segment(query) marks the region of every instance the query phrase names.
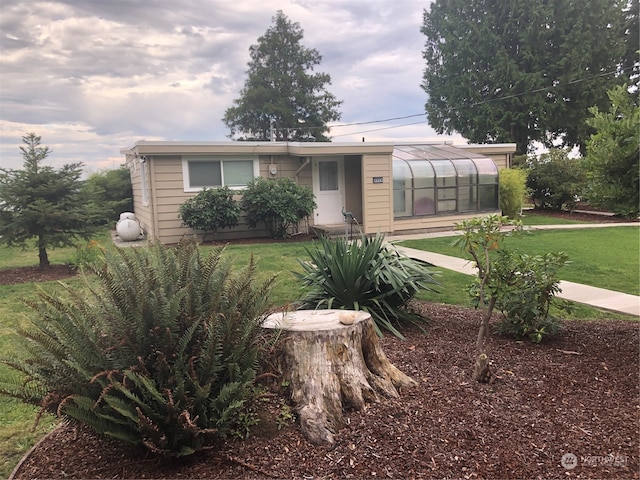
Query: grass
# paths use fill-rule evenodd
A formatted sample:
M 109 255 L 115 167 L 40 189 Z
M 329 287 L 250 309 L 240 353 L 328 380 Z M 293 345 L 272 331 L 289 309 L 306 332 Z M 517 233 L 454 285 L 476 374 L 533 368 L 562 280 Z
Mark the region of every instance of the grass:
M 574 262 L 576 280 L 582 283 L 594 282 L 602 276 L 612 276 L 622 279 L 632 294 L 638 290 L 638 228 L 615 227 L 602 229 L 538 232 L 517 242 L 525 242 L 520 247 L 534 252 L 558 249 L 567 251 Z M 274 243 L 270 244 L 235 245 L 226 246 L 226 253 L 237 268 L 245 267 L 252 253 L 258 263 L 258 279 L 265 279 L 273 273 L 278 273 L 278 280 L 271 299 L 274 305 L 282 305 L 296 300 L 303 293 L 292 272 L 301 270 L 296 259 L 307 259 L 305 245 L 313 249 L 313 245 L 297 243 Z M 35 431 L 31 432 L 37 409 L 0 396 L 0 478 L 7 478 L 16 464 L 34 443 L 57 424 L 57 420 L 51 416 L 44 417 Z M 38 284 L 29 284 L 0 286 L 0 352 L 5 356 L 19 353 L 15 350 L 16 326 L 26 318 L 27 311 L 21 299 L 35 296 L 38 287 L 50 291 L 59 287 L 55 281 Z M 469 306 L 469 298 L 465 289 L 472 279 L 468 276 L 447 270 L 439 270 L 440 293 L 421 293 L 418 298 L 434 302 Z M 36 250 L 23 251 L 15 248 L 0 247 L 0 264 L 3 268 L 36 265 L 38 260 Z M 428 249 L 448 254 L 460 254 L 449 246 L 451 238 L 435 239 L 403 242 L 407 247 Z M 577 306 L 571 318 L 587 320 L 596 319 L 631 319 L 636 317 L 614 314 L 585 306 Z M 51 263 L 66 263 L 75 253 L 74 247 L 50 251 Z M 109 235 L 106 231 L 96 239 L 104 246 L 111 246 Z M 7 368 L 0 364 L 0 377 L 9 373 Z M 75 285 L 81 285 L 81 280 L 77 278 L 66 282 Z M 213 247 L 202 247 L 204 255 Z M 612 254 L 612 249 L 625 254 Z M 604 286 L 599 279 L 597 286 Z
M 573 224 L 580 224 L 591 223 L 579 220 L 567 220 L 563 218 L 541 215 L 543 214 L 529 214 L 525 211 L 522 219 L 521 219 L 524 225 L 534 226 L 537 225 L 550 225 Z
M 532 254 L 542 254 L 546 252 L 566 252 L 569 256 L 570 264 L 559 271 L 560 279 L 640 296 L 640 230 L 636 227 L 606 227 L 600 228 L 561 230 L 550 230 L 529 232 L 517 238 L 510 238 L 505 241 L 505 246 Z M 464 253 L 451 245 L 452 237 L 434 238 L 402 241 L 398 244 L 412 248 L 463 258 L 468 258 Z

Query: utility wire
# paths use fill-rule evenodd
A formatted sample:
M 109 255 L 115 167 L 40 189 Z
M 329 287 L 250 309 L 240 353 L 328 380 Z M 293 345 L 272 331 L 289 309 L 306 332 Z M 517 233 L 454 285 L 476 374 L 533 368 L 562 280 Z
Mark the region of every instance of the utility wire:
M 549 86 L 504 96 L 483 100 L 466 105 L 450 107 L 446 109 L 449 112 L 478 106 L 489 103 L 515 98 L 526 95 L 538 93 L 551 90 L 559 87 L 577 84 L 592 80 L 598 78 L 621 73 L 628 70 L 634 70 L 634 65 L 623 69 L 608 72 L 604 72 L 584 78 L 572 80 L 564 83 L 559 83 Z M 425 116 L 427 113 L 419 113 L 409 115 L 369 121 L 334 125 L 328 126 L 329 129 L 353 126 L 366 125 L 374 124 Z M 354 132 L 346 134 L 332 135 L 333 138 L 350 135 L 356 135 L 378 131 L 397 128 L 424 123 L 428 123 L 428 120 L 418 122 L 414 122 L 391 126 L 371 130 Z M 305 127 L 309 130 L 323 128 L 325 127 Z M 296 128 L 306 128 L 300 126 Z M 293 131 L 293 128 L 288 129 Z

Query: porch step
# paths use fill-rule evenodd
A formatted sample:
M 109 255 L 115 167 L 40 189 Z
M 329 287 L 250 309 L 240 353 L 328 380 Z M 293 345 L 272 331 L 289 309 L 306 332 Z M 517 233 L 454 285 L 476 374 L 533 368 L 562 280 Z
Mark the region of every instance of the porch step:
M 336 224 L 332 225 L 315 225 L 309 226 L 316 236 L 325 236 L 331 238 L 344 237 L 346 232 L 348 237 L 358 237 L 360 234 L 360 230 L 358 225 L 353 225 L 353 229 L 349 225 L 341 224 Z

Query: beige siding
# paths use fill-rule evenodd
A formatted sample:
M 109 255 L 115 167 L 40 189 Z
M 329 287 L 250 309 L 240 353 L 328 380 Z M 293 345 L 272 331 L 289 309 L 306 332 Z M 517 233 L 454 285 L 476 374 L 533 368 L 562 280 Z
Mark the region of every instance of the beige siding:
M 154 220 L 157 240 L 163 243 L 176 243 L 167 239 L 176 237 L 176 230 L 183 231 L 177 237 L 182 237 L 188 230 L 182 227 L 177 214 L 179 206 L 189 197 L 184 191 L 182 172 L 182 156 L 158 156 L 152 157 L 153 171 L 153 192 L 152 199 L 154 210 Z
M 392 202 L 392 176 L 390 155 L 364 155 L 362 163 L 363 165 L 363 225 L 365 233 L 370 234 L 378 232 L 390 232 L 392 227 L 391 223 L 393 207 Z M 382 183 L 373 183 L 373 177 L 382 177 Z
M 417 217 L 405 219 L 398 219 L 394 221 L 393 227 L 392 231 L 396 234 L 421 233 L 437 230 L 453 230 L 456 222 L 472 217 L 475 218 L 488 215 L 492 212 L 487 213 L 479 213 L 474 215 L 466 214 L 447 216 L 439 216 Z
M 274 142 L 138 142 L 134 148 L 124 151 L 131 174 L 134 197 L 134 211 L 149 239 L 167 243 L 176 243 L 186 235 L 191 236 L 194 232 L 182 226 L 178 214 L 179 206 L 198 192 L 184 192 L 182 165 L 182 155 L 205 155 L 228 154 L 252 157 L 259 154 L 259 174 L 266 178 L 293 177 L 298 184 L 312 188 L 312 169 L 309 160 L 313 156 L 339 155 L 345 158 L 345 209 L 352 212 L 367 234 L 380 232 L 421 231 L 445 228 L 452 228 L 454 223 L 466 216 L 431 216 L 393 220 L 393 185 L 391 156 L 394 146 L 390 143 L 317 144 Z M 499 170 L 509 166 L 516 145 L 508 144 L 490 145 L 459 145 L 460 148 L 490 157 L 496 164 Z M 234 237 L 266 236 L 263 228 L 251 229 L 243 222 L 237 229 L 220 231 L 215 237 L 222 240 Z M 140 161 L 134 155 L 147 157 L 146 169 L 149 198 L 146 205 L 142 200 L 142 186 Z M 373 183 L 373 177 L 382 177 L 382 183 Z
M 155 197 L 156 223 L 158 227 L 158 239 L 165 244 L 173 244 L 179 242 L 183 237 L 196 235 L 201 238 L 202 232 L 195 232 L 190 228 L 183 226 L 178 214 L 179 208 L 186 200 L 195 196 L 198 192 L 185 192 L 182 171 L 182 157 L 166 158 L 158 157 L 154 159 L 155 167 Z M 293 177 L 295 173 L 301 164 L 297 157 L 274 157 L 272 161 L 270 156 L 260 156 L 259 161 L 261 175 L 267 178 Z M 224 240 L 235 238 L 243 238 L 264 237 L 267 231 L 259 225 L 255 228 L 250 228 L 246 222 L 241 218 L 240 226 L 232 229 L 224 229 L 213 235 L 208 235 L 206 239 Z M 272 165 L 276 167 L 277 175 L 271 175 L 270 170 Z M 310 183 L 310 174 L 308 174 L 308 180 L 301 175 L 301 183 L 306 182 Z M 240 199 L 239 194 L 236 199 Z

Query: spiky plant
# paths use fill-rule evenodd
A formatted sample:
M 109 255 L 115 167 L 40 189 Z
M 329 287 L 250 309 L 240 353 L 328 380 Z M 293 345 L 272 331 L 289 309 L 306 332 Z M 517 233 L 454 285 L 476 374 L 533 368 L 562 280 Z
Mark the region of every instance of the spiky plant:
M 425 262 L 409 258 L 385 242 L 384 235 L 378 234 L 374 237 L 361 236 L 359 240 L 350 242 L 341 237 L 336 239 L 320 238 L 320 248 L 314 250 L 306 249 L 311 261 L 298 259 L 304 273 L 295 273 L 302 285 L 311 288 L 302 299 L 303 305 L 308 308 L 341 308 L 366 311 L 372 315 L 379 333 L 383 330 L 387 330 L 400 338 L 404 338 L 396 326 L 403 322 L 418 323 L 421 319 L 413 315 L 404 306 L 421 290 L 432 291 L 436 283 L 432 271 Z
M 197 451 L 213 437 L 230 432 L 250 395 L 256 370 L 261 324 L 274 278 L 255 286 L 256 267 L 253 258 L 245 269 L 236 274 L 223 256 L 224 248 L 218 248 L 204 259 L 195 244 L 189 243 L 173 248 L 158 246 L 146 249 L 121 249 L 108 256 L 104 266 L 92 268 L 99 282 L 87 280 L 81 289 L 66 287 L 64 298 L 40 292 L 38 301 L 27 302 L 35 313 L 28 327 L 19 331 L 25 355 L 2 360 L 20 374 L 0 382 L 0 392 L 84 423 L 99 432 L 130 443 L 144 445 L 151 451 L 168 455 L 186 455 Z

